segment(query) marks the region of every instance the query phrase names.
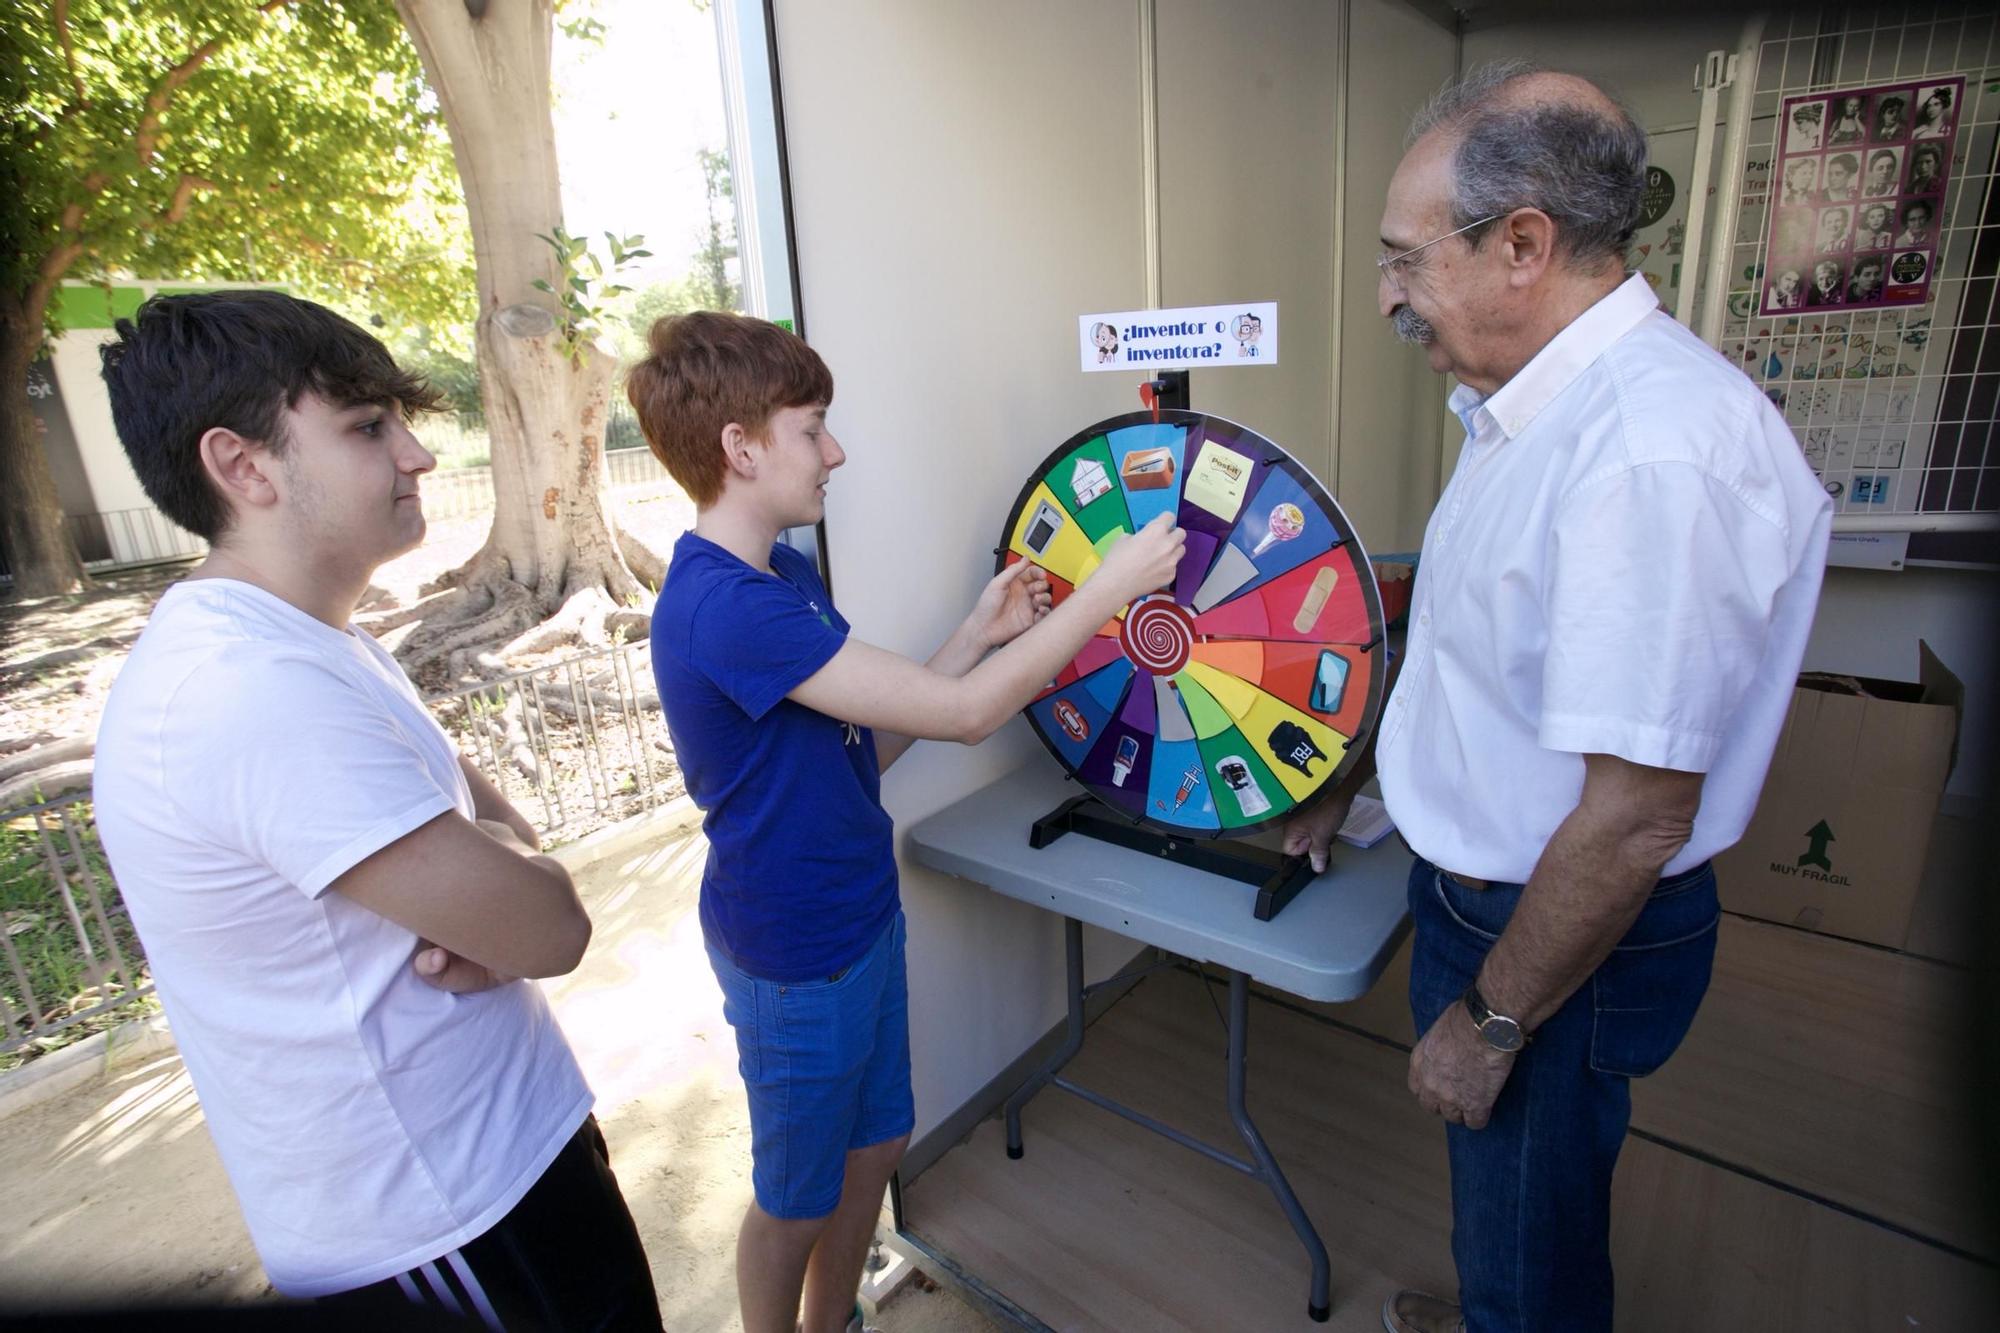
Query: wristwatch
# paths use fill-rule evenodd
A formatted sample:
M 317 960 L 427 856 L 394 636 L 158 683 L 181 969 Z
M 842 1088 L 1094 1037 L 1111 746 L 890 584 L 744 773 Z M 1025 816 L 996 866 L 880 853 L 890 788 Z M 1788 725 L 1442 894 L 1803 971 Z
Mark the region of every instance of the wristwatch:
M 1475 1026 L 1485 1041 L 1495 1050 L 1505 1053 L 1518 1053 L 1528 1043 L 1529 1038 L 1519 1021 L 1514 1018 L 1493 1012 L 1481 996 L 1476 980 L 1463 992 L 1462 1001 Z

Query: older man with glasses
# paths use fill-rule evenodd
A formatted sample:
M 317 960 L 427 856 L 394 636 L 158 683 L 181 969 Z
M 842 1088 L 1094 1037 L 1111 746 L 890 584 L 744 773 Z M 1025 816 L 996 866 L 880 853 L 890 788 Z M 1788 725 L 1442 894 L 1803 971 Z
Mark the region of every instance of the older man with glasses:
M 1383 796 L 1416 857 L 1408 888 L 1416 927 L 1410 997 L 1419 1034 L 1407 1081 L 1420 1104 L 1447 1122 L 1459 1303 L 1403 1291 L 1382 1310 L 1389 1333 L 1610 1330 L 1610 1184 L 1629 1118 L 1629 1080 L 1657 1069 L 1684 1037 L 1708 984 L 1719 911 L 1710 858 L 1740 837 L 1756 802 L 1801 662 L 1824 566 L 1831 507 L 1783 420 L 1751 381 L 1660 310 L 1648 284 L 1625 266 L 1645 187 L 1646 136 L 1616 102 L 1584 79 L 1514 64 L 1482 68 L 1440 94 L 1418 118 L 1382 214 L 1379 306 L 1396 331 L 1460 383 L 1449 399 L 1467 440 L 1425 535 L 1403 667 L 1376 733 Z M 1285 844 L 1321 864 L 1348 802 L 1337 798 L 1293 822 Z

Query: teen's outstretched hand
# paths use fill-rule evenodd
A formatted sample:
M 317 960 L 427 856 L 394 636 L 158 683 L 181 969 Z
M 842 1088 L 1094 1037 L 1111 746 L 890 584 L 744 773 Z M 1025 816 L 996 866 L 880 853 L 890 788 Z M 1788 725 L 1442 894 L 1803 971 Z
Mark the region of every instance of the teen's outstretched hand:
M 1025 632 L 1048 613 L 1052 605 L 1052 591 L 1045 572 L 1028 561 L 1018 561 L 999 573 L 984 587 L 966 623 L 982 649 L 1000 647 Z
M 1174 523 L 1171 513 L 1161 513 L 1137 532 L 1121 537 L 1111 545 L 1101 565 L 1090 576 L 1090 580 L 1107 580 L 1110 586 L 1122 594 L 1120 601 L 1129 602 L 1163 587 L 1173 580 L 1185 548 L 1186 533 Z

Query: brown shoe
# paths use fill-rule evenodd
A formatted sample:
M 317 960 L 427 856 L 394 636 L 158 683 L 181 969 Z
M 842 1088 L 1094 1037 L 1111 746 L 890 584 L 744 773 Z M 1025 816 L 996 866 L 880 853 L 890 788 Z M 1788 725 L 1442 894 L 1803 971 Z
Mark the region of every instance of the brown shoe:
M 1422 1293 L 1403 1291 L 1390 1296 L 1382 1308 L 1383 1327 L 1389 1333 L 1465 1333 L 1465 1324 L 1459 1306 Z

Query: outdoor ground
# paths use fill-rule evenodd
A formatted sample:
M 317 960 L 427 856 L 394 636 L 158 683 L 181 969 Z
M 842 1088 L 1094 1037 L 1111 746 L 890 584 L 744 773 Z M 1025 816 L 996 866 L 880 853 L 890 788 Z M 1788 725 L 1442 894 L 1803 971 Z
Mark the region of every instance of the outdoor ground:
M 667 1329 L 739 1331 L 733 1284 L 733 1234 L 750 1197 L 748 1125 L 731 1036 L 703 950 L 694 906 L 705 845 L 696 832 L 590 866 L 576 878 L 597 927 L 592 945 L 579 971 L 547 988 L 592 1086 L 617 1173 L 651 1259 Z M 103 1299 L 237 1302 L 272 1298 L 208 1135 L 184 1066 L 169 1054 L 0 1121 L 0 1300 L 0 1304 L 44 1305 Z M 875 1321 L 888 1333 L 976 1333 L 995 1327 L 946 1290 L 912 1280 Z

